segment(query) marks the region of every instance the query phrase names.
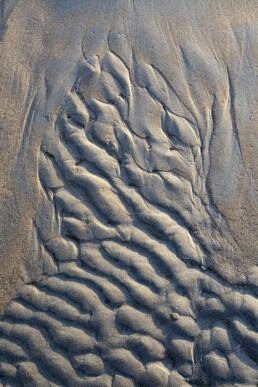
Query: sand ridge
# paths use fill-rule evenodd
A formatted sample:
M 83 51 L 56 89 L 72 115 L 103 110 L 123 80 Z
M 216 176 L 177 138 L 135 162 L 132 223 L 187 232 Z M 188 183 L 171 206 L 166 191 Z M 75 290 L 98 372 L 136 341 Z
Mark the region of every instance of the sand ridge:
M 30 247 L 27 255 L 35 274 L 29 278 L 22 274 L 16 297 L 9 304 L 0 320 L 0 381 L 3 385 L 68 386 L 212 386 L 255 385 L 258 378 L 257 363 L 257 270 L 253 265 L 256 259 L 239 243 L 240 239 L 227 216 L 228 209 L 242 208 L 240 223 L 244 224 L 246 209 L 241 207 L 243 176 L 248 176 L 251 198 L 254 172 L 249 176 L 248 161 L 238 125 L 240 87 L 234 80 L 237 72 L 247 67 L 248 47 L 236 39 L 246 34 L 232 31 L 226 36 L 232 44 L 230 53 L 214 39 L 215 56 L 210 38 L 201 36 L 195 23 L 191 24 L 197 40 L 188 40 L 179 33 L 186 20 L 187 7 L 177 8 L 177 18 L 170 21 L 180 23 L 173 36 L 159 29 L 161 11 L 154 13 L 154 2 L 148 11 L 142 3 L 124 1 L 113 4 L 95 20 L 97 10 L 103 2 L 89 4 L 88 11 L 95 15 L 92 21 L 78 23 L 76 35 L 70 39 L 76 43 L 71 62 L 65 58 L 54 58 L 44 67 L 43 80 L 29 84 L 23 137 L 18 158 L 26 172 L 19 177 L 20 196 L 16 195 L 17 204 L 21 198 L 35 209 L 29 214 Z M 53 2 L 47 13 L 69 19 L 85 12 L 79 1 L 72 5 L 65 1 L 61 11 Z M 52 52 L 63 53 L 66 40 Z M 167 2 L 167 10 L 176 9 L 177 2 Z M 145 9 L 146 20 L 139 25 L 139 19 Z M 231 20 L 236 29 L 239 22 L 236 15 Z M 234 69 L 233 62 L 242 63 L 243 67 Z M 71 23 L 65 32 L 69 35 L 73 28 Z M 243 96 L 243 109 L 247 110 L 246 100 Z M 23 175 L 29 177 L 21 184 Z M 145 26 L 152 19 L 151 28 Z M 253 95 L 250 87 L 249 102 Z M 199 19 L 195 12 L 193 20 Z
M 134 63 L 133 77 L 123 61 L 112 52 L 107 52 L 100 64 L 98 56 L 87 58 L 85 72 L 77 80 L 62 105 L 55 123 L 46 134 L 41 145 L 38 161 L 39 182 L 41 186 L 38 210 L 32 229 L 32 251 L 43 273 L 34 283 L 20 287 L 17 298 L 8 306 L 0 323 L 2 355 L 1 372 L 5 381 L 46 385 L 92 386 L 139 385 L 143 386 L 214 385 L 255 384 L 258 373 L 255 365 L 257 336 L 254 328 L 257 323 L 255 287 L 234 289 L 210 270 L 213 261 L 207 260 L 207 253 L 217 252 L 213 241 L 213 229 L 218 230 L 212 219 L 213 213 L 208 211 L 202 180 L 204 176 L 200 150 L 201 144 L 197 126 L 192 120 L 178 115 L 160 102 L 158 85 L 169 102 L 171 91 L 159 73 L 149 65 Z M 202 235 L 203 223 L 207 233 Z

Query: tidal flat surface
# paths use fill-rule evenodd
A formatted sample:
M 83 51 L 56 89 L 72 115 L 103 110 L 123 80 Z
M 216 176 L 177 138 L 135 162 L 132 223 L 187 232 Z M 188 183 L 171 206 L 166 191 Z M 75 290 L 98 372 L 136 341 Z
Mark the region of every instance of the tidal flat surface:
M 255 1 L 219 1 L 167 0 L 163 1 L 41 0 L 34 4 L 28 0 L 0 0 L 0 314 L 0 386 L 93 386 L 104 387 L 257 386 L 258 333 L 257 206 L 257 25 L 258 7 Z

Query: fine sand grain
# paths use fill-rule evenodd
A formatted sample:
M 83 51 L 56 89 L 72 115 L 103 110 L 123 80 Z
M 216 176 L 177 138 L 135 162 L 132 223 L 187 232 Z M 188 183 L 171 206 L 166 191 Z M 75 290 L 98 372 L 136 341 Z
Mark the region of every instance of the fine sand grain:
M 2 1 L 0 5 L 0 100 L 0 206 L 1 212 L 0 251 L 0 386 L 101 386 L 105 387 L 256 386 L 258 376 L 257 225 L 257 168 L 255 164 L 256 146 L 255 140 L 257 33 L 255 2 L 199 1 L 39 1 L 37 6 L 28 1 Z

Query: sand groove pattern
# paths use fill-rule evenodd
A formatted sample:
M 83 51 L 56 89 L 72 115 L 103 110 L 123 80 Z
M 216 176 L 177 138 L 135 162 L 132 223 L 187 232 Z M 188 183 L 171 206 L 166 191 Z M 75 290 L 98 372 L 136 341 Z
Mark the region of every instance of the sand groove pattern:
M 7 22 L 14 8 L 18 1 L 19 0 L 0 0 L 0 43 L 2 41 L 7 28 Z
M 233 288 L 213 273 L 208 267 L 209 255 L 218 254 L 224 242 L 219 230 L 223 220 L 210 203 L 205 184 L 205 158 L 202 152 L 202 141 L 197 124 L 190 112 L 183 116 L 178 108 L 174 111 L 172 101 L 176 101 L 175 106 L 181 106 L 182 102 L 159 71 L 149 64 L 134 61 L 130 69 L 114 52 L 109 51 L 100 60 L 98 56 L 88 58 L 84 73 L 80 75 L 61 108 L 55 124 L 46 135 L 39 152 L 38 166 L 41 194 L 38 211 L 32 230 L 32 248 L 42 267 L 42 275 L 35 283 L 22 286 L 18 296 L 9 306 L 0 322 L 0 380 L 3 386 L 96 386 L 110 387 L 153 386 L 158 387 L 255 385 L 258 376 L 256 364 L 258 343 L 257 327 L 258 323 L 257 300 L 251 290 Z

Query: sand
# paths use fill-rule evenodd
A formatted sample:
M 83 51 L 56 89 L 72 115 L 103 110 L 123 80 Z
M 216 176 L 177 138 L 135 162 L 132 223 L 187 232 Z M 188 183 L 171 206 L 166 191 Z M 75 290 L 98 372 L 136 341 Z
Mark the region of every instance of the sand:
M 1 225 L 0 230 L 0 386 L 161 386 L 255 386 L 258 380 L 257 359 L 258 338 L 257 263 L 257 217 L 256 116 L 257 4 L 253 1 L 118 1 L 41 1 L 34 5 L 27 1 L 1 1 L 0 86 L 0 155 L 1 159 L 0 182 Z

